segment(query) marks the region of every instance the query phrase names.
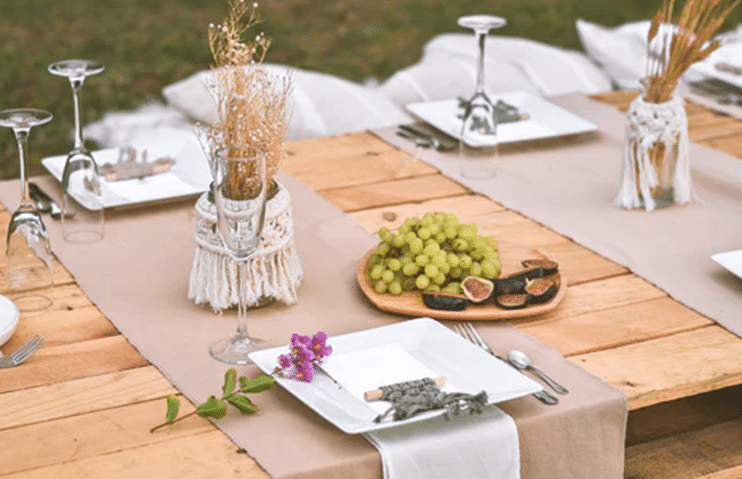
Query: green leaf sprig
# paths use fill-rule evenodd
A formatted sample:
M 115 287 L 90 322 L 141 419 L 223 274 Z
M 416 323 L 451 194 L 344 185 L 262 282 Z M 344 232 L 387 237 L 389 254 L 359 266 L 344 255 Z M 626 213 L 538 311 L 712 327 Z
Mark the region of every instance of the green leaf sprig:
M 258 411 L 258 407 L 244 393 L 259 393 L 268 389 L 274 384 L 275 379 L 267 375 L 261 375 L 249 380 L 241 375 L 238 379 L 236 368 L 230 368 L 225 374 L 224 384 L 222 388 L 223 393 L 220 399 L 212 395 L 194 411 L 178 418 L 180 407 L 180 399 L 175 395 L 167 396 L 167 404 L 166 421 L 150 430 L 152 432 L 167 425 L 175 423 L 195 414 L 201 417 L 211 417 L 219 419 L 227 415 L 228 403 L 244 414 L 252 414 Z

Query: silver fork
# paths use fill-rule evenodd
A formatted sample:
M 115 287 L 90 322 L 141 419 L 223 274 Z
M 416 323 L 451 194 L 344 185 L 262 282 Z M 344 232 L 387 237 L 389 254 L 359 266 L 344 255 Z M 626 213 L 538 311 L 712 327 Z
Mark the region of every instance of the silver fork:
M 476 345 L 503 362 L 517 370 L 517 369 L 508 362 L 506 358 L 496 354 L 482 338 L 470 322 L 462 323 L 458 323 L 454 324 L 452 330 L 467 340 Z M 554 405 L 560 401 L 556 397 L 544 390 L 541 390 L 531 394 L 545 404 Z
M 6 356 L 0 359 L 0 368 L 8 368 L 16 366 L 20 364 L 26 360 L 43 345 L 45 341 L 43 337 L 39 335 L 36 335 L 22 345 L 17 349 Z

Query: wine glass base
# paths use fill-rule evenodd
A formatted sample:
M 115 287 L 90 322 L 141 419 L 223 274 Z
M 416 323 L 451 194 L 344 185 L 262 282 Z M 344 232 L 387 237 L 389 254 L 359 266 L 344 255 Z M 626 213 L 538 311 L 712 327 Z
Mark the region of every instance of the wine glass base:
M 94 243 L 103 239 L 104 234 L 100 231 L 90 230 L 81 230 L 77 231 L 74 231 L 64 234 L 64 240 L 69 243 L 78 244 L 87 244 Z
M 261 339 L 256 338 L 235 336 L 221 340 L 211 346 L 210 351 L 211 356 L 219 361 L 231 364 L 242 365 L 252 363 L 248 356 L 252 352 L 269 348 L 268 343 Z
M 42 311 L 48 309 L 53 303 L 52 299 L 48 296 L 38 293 L 29 293 L 18 296 L 14 296 L 12 300 L 20 312 L 27 312 Z

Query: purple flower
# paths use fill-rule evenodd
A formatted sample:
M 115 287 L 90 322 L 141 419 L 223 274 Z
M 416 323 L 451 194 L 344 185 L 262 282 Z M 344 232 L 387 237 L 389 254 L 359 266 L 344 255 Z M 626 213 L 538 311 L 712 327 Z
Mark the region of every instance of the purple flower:
M 302 380 L 307 382 L 311 382 L 316 368 L 314 363 L 311 361 L 300 361 L 296 364 L 297 368 L 297 372 L 294 377 L 299 380 Z
M 292 355 L 286 354 L 287 355 L 283 355 L 279 356 L 279 363 L 282 368 L 286 368 L 293 364 L 294 357 Z

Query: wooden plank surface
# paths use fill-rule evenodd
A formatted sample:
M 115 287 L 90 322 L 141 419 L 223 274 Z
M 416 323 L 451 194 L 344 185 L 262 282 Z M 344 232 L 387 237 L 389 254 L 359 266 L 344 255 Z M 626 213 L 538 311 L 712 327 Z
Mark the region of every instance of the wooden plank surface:
M 557 349 L 583 367 L 627 393 L 636 430 L 627 453 L 627 478 L 689 478 L 724 479 L 742 476 L 741 408 L 729 404 L 742 402 L 742 388 L 722 389 L 742 384 L 742 341 L 701 315 L 677 303 L 660 290 L 621 267 L 561 235 L 440 175 L 437 170 L 386 144 L 369 133 L 360 133 L 290 143 L 284 169 L 353 217 L 369 231 L 400 225 L 404 218 L 434 211 L 451 212 L 501 240 L 542 250 L 557 260 L 569 283 L 568 294 L 558 309 L 542 316 L 513 321 L 515 325 Z M 81 291 L 65 268 L 56 262 L 54 306 L 47 312 L 23 314 L 17 333 L 1 350 L 8 353 L 34 332 L 46 335 L 47 345 L 22 366 L 0 372 L 0 478 L 133 478 L 268 477 L 260 467 L 206 420 L 195 417 L 151 435 L 148 430 L 164 418 L 164 397 L 176 391 L 156 368 L 148 364 Z M 691 136 L 696 142 L 742 156 L 742 122 L 688 103 Z M 624 111 L 636 93 L 617 92 L 597 96 Z M 648 424 L 656 416 L 665 425 L 682 416 L 682 428 Z M 0 235 L 7 224 L 8 212 L 0 211 Z M 720 406 L 716 414 L 708 413 L 709 401 L 717 401 Z M 185 411 L 194 407 L 183 399 Z

